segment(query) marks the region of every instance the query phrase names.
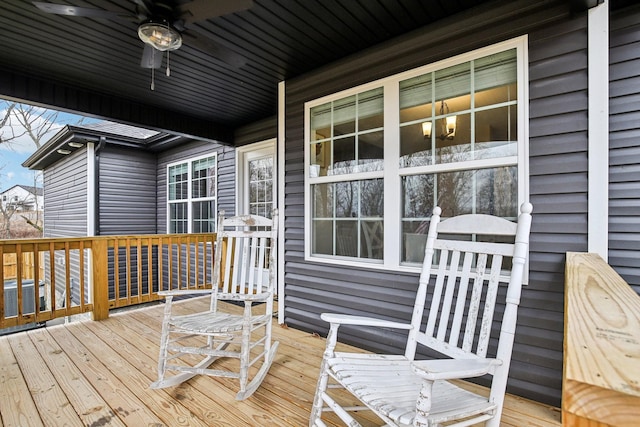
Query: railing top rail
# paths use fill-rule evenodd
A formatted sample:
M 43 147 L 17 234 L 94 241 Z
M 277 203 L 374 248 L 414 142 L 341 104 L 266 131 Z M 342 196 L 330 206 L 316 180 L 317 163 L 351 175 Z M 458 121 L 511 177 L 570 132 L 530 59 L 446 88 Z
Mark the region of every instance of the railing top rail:
M 207 241 L 215 241 L 216 233 L 192 233 L 188 234 L 151 234 L 129 235 L 116 235 L 85 237 L 63 237 L 28 239 L 14 239 L 0 240 L 0 250 L 4 253 L 16 253 L 19 247 L 22 252 L 29 251 L 45 251 L 50 249 L 52 244 L 55 249 L 64 249 L 68 244 L 70 249 L 79 249 L 81 242 L 83 248 L 90 248 L 93 242 L 106 240 L 110 246 L 113 246 L 112 242 L 124 240 L 142 240 L 161 241 L 172 240 L 184 242 L 186 241 L 191 242 L 200 239 Z

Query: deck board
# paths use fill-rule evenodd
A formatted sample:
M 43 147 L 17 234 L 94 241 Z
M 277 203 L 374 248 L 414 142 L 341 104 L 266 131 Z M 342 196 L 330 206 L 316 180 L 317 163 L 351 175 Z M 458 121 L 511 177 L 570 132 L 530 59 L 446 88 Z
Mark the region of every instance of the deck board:
M 113 313 L 107 319 L 99 322 L 83 321 L 0 337 L 0 427 L 19 426 L 162 426 L 306 426 L 325 342 L 322 337 L 274 324 L 274 337 L 280 344 L 275 360 L 262 385 L 251 398 L 241 402 L 234 400 L 238 387 L 236 379 L 197 377 L 180 386 L 159 390 L 149 390 L 149 384 L 156 379 L 156 369 L 163 304 Z M 560 414 L 557 409 L 508 395 L 501 425 L 507 427 L 560 427 Z M 204 299 L 181 301 L 175 307 L 180 312 L 202 309 L 208 302 Z M 368 415 L 362 419 L 364 427 L 375 425 L 373 416 Z M 235 311 L 238 307 L 224 304 L 223 310 Z M 227 366 L 233 361 L 222 361 Z

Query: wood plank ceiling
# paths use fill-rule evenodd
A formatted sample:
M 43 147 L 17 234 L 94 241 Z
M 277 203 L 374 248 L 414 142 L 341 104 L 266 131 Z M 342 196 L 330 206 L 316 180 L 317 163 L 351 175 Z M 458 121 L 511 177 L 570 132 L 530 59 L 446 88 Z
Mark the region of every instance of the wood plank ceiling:
M 277 84 L 403 34 L 487 2 L 482 0 L 255 0 L 249 9 L 201 21 L 188 25 L 187 32 L 201 40 L 208 41 L 241 58 L 244 64 L 239 67 L 223 62 L 216 52 L 197 49 L 187 43 L 170 55 L 171 77 L 165 76 L 165 66 L 155 71 L 155 90 L 150 90 L 151 70 L 139 67 L 143 44 L 137 36 L 137 21 L 57 15 L 45 13 L 28 0 L 1 0 L 0 12 L 0 96 L 23 100 L 119 121 L 177 133 L 231 142 L 234 128 L 277 114 Z M 54 3 L 119 12 L 135 16 L 137 0 L 50 0 Z M 186 0 L 143 0 L 147 3 L 183 4 Z
M 26 0 L 2 0 L 0 7 L 0 96 L 13 97 L 120 120 L 161 128 L 167 124 L 184 133 L 200 133 L 202 137 L 228 138 L 228 130 L 274 115 L 277 108 L 277 86 L 280 81 L 287 80 L 394 37 L 479 4 L 483 0 L 345 0 L 256 0 L 250 9 L 195 23 L 187 27 L 190 33 L 210 40 L 240 56 L 246 63 L 238 68 L 219 60 L 214 52 L 205 52 L 186 44 L 170 54 L 171 76 L 165 76 L 165 65 L 155 71 L 155 91 L 150 91 L 151 71 L 140 67 L 143 44 L 137 36 L 137 23 L 119 19 L 108 19 L 47 14 Z M 136 9 L 135 0 L 55 0 L 49 2 L 134 14 Z M 201 130 L 197 122 L 207 122 Z M 212 123 L 218 126 L 209 132 Z M 146 0 L 156 2 L 173 0 Z

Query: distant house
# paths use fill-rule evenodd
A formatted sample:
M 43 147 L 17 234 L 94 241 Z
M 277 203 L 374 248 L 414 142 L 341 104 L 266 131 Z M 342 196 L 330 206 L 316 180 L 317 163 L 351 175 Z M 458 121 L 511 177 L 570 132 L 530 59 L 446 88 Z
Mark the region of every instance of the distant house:
M 1 193 L 1 199 L 2 206 L 5 210 L 26 211 L 42 210 L 43 206 L 43 188 L 23 185 L 15 185 Z

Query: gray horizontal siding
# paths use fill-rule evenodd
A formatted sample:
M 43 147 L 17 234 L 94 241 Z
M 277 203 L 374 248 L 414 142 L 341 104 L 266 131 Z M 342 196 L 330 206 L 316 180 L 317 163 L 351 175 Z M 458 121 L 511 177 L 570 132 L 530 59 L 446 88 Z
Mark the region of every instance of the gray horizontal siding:
M 237 147 L 253 143 L 260 142 L 277 137 L 277 118 L 276 116 L 241 127 L 235 130 L 234 135 L 234 145 Z
M 640 62 L 640 8 L 636 7 L 614 15 L 611 22 L 610 53 L 610 80 L 609 197 L 609 243 L 608 262 L 640 294 Z
M 98 234 L 103 235 L 154 234 L 165 231 L 159 231 L 156 226 L 156 155 L 138 150 L 116 147 L 108 145 L 99 152 L 98 168 L 99 172 L 98 184 L 99 190 L 99 215 Z
M 60 237 L 87 236 L 87 152 L 85 148 L 75 151 L 61 161 L 48 168 L 44 172 L 44 237 Z
M 44 237 L 82 237 L 87 236 L 87 215 L 88 211 L 87 200 L 88 187 L 87 149 L 83 148 L 75 151 L 55 164 L 44 170 Z M 64 301 L 62 297 L 65 291 L 66 271 L 67 266 L 64 251 L 55 251 L 53 265 L 55 265 L 54 279 L 56 284 L 57 302 L 59 308 Z M 77 304 L 80 299 L 80 267 L 79 255 L 77 251 L 71 251 L 69 259 L 70 282 L 72 304 Z M 45 281 L 51 284 L 50 254 L 45 252 Z M 89 265 L 85 263 L 85 296 L 88 296 Z M 88 259 L 88 251 L 85 251 L 85 259 Z
M 291 326 L 325 335 L 328 325 L 320 319 L 320 313 L 327 311 L 379 316 L 400 320 L 409 319 L 417 285 L 417 274 L 376 271 L 304 261 L 304 103 L 329 94 L 522 34 L 529 34 L 530 110 L 530 178 L 531 200 L 534 205 L 534 220 L 531 240 L 530 281 L 523 294 L 509 385 L 510 392 L 556 405 L 560 404 L 562 369 L 564 255 L 567 250 L 586 250 L 587 177 L 586 136 L 587 117 L 586 28 L 585 14 L 571 19 L 565 2 L 496 2 L 493 9 L 479 10 L 454 18 L 435 30 L 428 27 L 310 74 L 286 83 L 285 205 L 285 322 Z M 403 347 L 404 334 L 392 332 L 376 333 L 360 328 L 346 328 L 341 340 L 377 351 L 397 351 Z

